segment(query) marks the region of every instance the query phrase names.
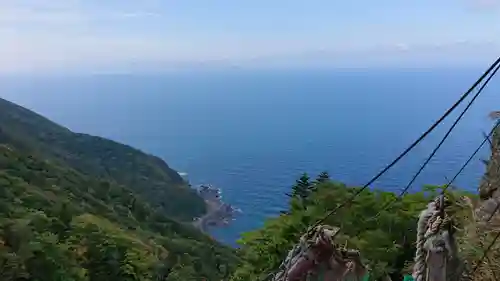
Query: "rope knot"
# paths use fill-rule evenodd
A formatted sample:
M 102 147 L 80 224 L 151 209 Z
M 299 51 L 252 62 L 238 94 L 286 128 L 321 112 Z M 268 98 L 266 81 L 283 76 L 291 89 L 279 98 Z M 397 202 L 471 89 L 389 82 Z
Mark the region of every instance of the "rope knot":
M 432 265 L 428 264 L 429 255 L 432 253 L 436 254 L 445 253 L 448 260 L 454 256 L 455 250 L 452 234 L 450 231 L 452 222 L 451 218 L 445 209 L 450 205 L 450 203 L 443 193 L 428 204 L 427 208 L 420 213 L 417 228 L 417 240 L 414 270 L 413 271 L 413 276 L 416 281 L 424 281 L 427 273 L 428 267 Z

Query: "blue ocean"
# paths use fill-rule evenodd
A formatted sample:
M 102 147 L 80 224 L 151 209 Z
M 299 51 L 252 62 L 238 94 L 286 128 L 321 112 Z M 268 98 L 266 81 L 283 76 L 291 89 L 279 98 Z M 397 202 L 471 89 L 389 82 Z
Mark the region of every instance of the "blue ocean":
M 175 73 L 108 75 L 8 76 L 0 78 L 0 96 L 30 108 L 75 131 L 98 135 L 126 143 L 163 158 L 176 170 L 187 173 L 191 184 L 209 183 L 221 188 L 224 200 L 243 211 L 229 227 L 214 230 L 212 234 L 222 242 L 234 245 L 240 234 L 261 227 L 267 218 L 274 216 L 286 208 L 287 198 L 285 194 L 301 173 L 306 172 L 313 176 L 326 169 L 333 178 L 351 185 L 362 185 L 387 164 L 432 124 L 482 73 L 483 69 L 444 69 L 377 69 L 349 70 L 327 69 L 277 70 L 245 70 L 241 69 L 186 71 Z M 418 190 L 425 184 L 445 184 L 477 147 L 493 123 L 488 117 L 488 112 L 500 109 L 499 78 L 492 81 L 413 186 L 411 190 Z M 397 191 L 404 187 L 443 135 L 458 114 L 454 114 L 398 165 L 374 184 L 373 188 Z M 489 148 L 485 147 L 457 180 L 457 187 L 476 190 L 484 169 L 484 164 L 479 160 L 488 158 Z

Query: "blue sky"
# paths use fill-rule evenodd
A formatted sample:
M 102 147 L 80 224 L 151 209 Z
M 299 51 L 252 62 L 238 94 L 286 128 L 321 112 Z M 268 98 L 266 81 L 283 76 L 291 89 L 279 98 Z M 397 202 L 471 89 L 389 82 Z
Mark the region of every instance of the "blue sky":
M 338 65 L 437 63 L 484 63 L 500 53 L 500 0 L 352 0 L 348 1 L 292 0 L 180 0 L 176 1 L 162 0 L 0 0 L 0 72 L 109 68 L 113 69 L 200 63 L 225 63 L 241 65 L 275 65 L 318 63 Z

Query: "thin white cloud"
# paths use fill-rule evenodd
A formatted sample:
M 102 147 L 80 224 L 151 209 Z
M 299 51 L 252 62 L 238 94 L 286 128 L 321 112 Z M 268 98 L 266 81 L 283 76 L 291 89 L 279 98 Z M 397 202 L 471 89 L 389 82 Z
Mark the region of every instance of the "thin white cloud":
M 436 27 L 437 31 L 428 29 L 421 33 L 422 28 L 415 28 L 415 32 L 409 32 L 402 27 L 371 24 L 339 32 L 331 29 L 332 33 L 325 36 L 300 33 L 287 37 L 275 29 L 275 36 L 262 36 L 257 31 L 247 34 L 236 29 L 232 32 L 225 32 L 224 28 L 205 32 L 204 19 L 195 25 L 185 19 L 171 20 L 159 10 L 146 5 L 141 1 L 124 3 L 117 1 L 111 7 L 108 1 L 96 2 L 88 0 L 0 0 L 0 71 L 20 71 L 93 67 L 129 64 L 133 65 L 150 63 L 165 64 L 181 62 L 220 61 L 243 63 L 256 58 L 266 58 L 280 57 L 292 60 L 304 53 L 320 50 L 324 54 L 356 60 L 358 54 L 382 55 L 389 59 L 404 55 L 410 57 L 419 52 L 433 52 L 437 49 L 442 50 L 453 50 L 464 49 L 450 54 L 474 54 L 468 46 L 473 42 L 483 42 L 490 34 L 478 35 L 471 40 L 461 28 Z M 493 5 L 499 1 L 489 0 L 467 0 L 471 1 L 489 1 L 480 5 Z M 419 42 L 431 48 L 423 50 Z M 461 36 L 468 39 L 452 41 Z M 488 30 L 491 34 L 495 34 L 495 30 Z

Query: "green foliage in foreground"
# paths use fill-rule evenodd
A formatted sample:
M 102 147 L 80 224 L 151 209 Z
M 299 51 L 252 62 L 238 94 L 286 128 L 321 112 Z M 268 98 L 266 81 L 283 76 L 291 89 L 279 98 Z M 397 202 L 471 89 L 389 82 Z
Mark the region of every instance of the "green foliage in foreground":
M 439 187 L 428 186 L 421 192 L 408 194 L 385 210 L 383 208 L 398 197 L 395 193 L 376 190 L 366 190 L 359 195 L 354 202 L 339 210 L 336 214 L 329 217 L 324 223 L 329 225 L 342 227 L 342 234 L 338 238 L 339 242 L 348 247 L 360 250 L 365 261 L 371 269 L 373 277 L 388 273 L 395 280 L 402 280 L 401 274 L 405 273 L 407 265 L 413 260 L 415 250 L 416 230 L 418 215 L 437 194 Z M 268 220 L 263 228 L 252 232 L 246 233 L 240 241 L 243 262 L 233 275 L 232 280 L 262 280 L 267 275 L 275 271 L 286 256 L 288 252 L 297 242 L 306 229 L 339 205 L 350 199 L 360 188 L 350 188 L 340 183 L 330 181 L 326 179 L 327 175 L 323 174 L 307 190 L 315 190 L 305 198 L 305 176 L 298 180 L 296 186 L 292 188 L 294 195 L 290 203 L 289 211 L 276 218 Z M 457 196 L 455 191 L 449 196 Z M 379 213 L 378 217 L 372 218 Z
M 131 190 L 108 181 L 101 181 L 64 167 L 23 154 L 8 146 L 0 145 L 0 280 L 57 281 L 68 281 L 183 280 L 221 280 L 225 270 L 231 270 L 238 260 L 233 251 L 220 245 L 191 227 L 165 217 L 162 211 L 155 210 L 134 195 Z

